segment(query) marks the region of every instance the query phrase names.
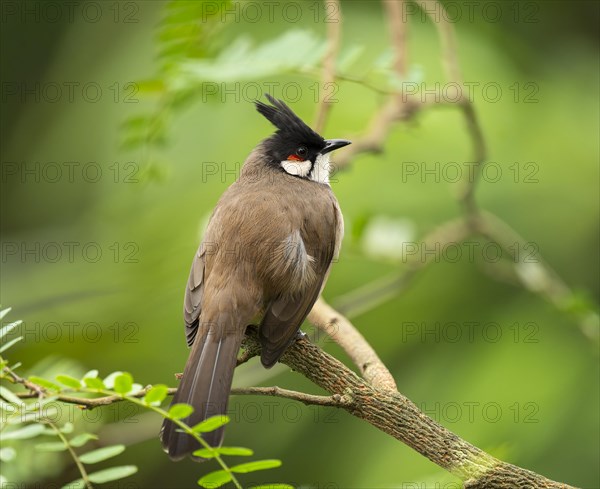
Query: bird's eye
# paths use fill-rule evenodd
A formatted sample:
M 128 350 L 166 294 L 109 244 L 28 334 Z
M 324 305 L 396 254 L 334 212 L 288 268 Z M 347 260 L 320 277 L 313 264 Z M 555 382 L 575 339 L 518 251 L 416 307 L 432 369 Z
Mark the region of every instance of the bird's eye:
M 302 158 L 304 158 L 307 156 L 308 152 L 307 148 L 304 146 L 299 146 L 296 151 L 296 155 Z

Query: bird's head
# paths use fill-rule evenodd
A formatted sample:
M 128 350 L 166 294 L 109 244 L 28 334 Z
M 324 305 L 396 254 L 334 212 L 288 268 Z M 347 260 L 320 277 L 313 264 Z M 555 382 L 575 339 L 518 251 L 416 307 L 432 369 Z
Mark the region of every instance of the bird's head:
M 256 109 L 278 129 L 274 134 L 263 142 L 263 147 L 270 164 L 291 175 L 324 184 L 329 184 L 330 167 L 329 162 L 330 152 L 351 143 L 350 141 L 338 139 L 326 140 L 314 131 L 297 116 L 285 103 L 266 94 L 267 98 L 271 105 L 256 101 Z

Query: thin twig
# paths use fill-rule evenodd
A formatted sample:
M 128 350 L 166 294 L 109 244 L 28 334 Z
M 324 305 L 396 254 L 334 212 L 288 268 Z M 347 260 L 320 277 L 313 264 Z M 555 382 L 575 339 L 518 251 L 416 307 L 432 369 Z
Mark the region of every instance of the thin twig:
M 458 60 L 455 36 L 453 26 L 449 20 L 442 3 L 438 0 L 415 0 L 425 14 L 429 16 L 439 35 L 442 52 L 442 56 L 443 64 L 447 80 L 456 82 L 462 85 L 463 82 L 460 67 Z
M 352 405 L 352 398 L 338 394 L 334 394 L 330 396 L 326 396 L 314 395 L 296 391 L 281 388 L 276 386 L 270 387 L 255 387 L 233 388 L 230 394 L 237 395 L 258 395 L 279 397 L 293 400 L 301 402 L 306 405 L 315 405 L 337 407 L 348 407 Z
M 393 96 L 388 102 L 383 105 L 371 119 L 368 130 L 363 135 L 358 138 L 354 138 L 353 144 L 344 149 L 339 155 L 336 155 L 335 160 L 332 164 L 336 172 L 348 166 L 356 156 L 367 153 L 378 154 L 382 152 L 386 140 L 395 122 L 400 120 L 403 116 L 403 112 L 400 108 L 403 104 L 399 103 L 399 99 Z M 414 106 L 408 98 L 408 106 Z
M 90 410 L 102 406 L 110 405 L 125 400 L 122 396 L 113 395 L 94 398 L 86 398 L 65 394 L 59 394 L 57 395 L 53 395 L 57 400 L 65 403 L 77 405 L 84 409 Z M 153 386 L 148 386 L 143 389 L 133 394 L 128 394 L 129 397 L 140 398 L 144 397 L 148 391 Z M 36 397 L 30 393 L 17 393 L 16 395 L 20 398 L 24 399 Z M 178 388 L 169 388 L 166 395 L 174 395 Z
M 385 0 L 383 3 L 386 10 L 389 21 L 391 39 L 394 50 L 394 69 L 402 81 L 406 76 L 408 63 L 407 23 L 402 19 L 406 4 L 405 0 Z
M 335 68 L 336 60 L 340 45 L 341 35 L 341 10 L 339 0 L 325 0 L 324 5 L 333 7 L 327 11 L 331 13 L 328 17 L 327 30 L 328 47 L 323 62 L 323 69 L 321 79 L 321 85 L 324 95 L 318 106 L 314 128 L 317 133 L 322 132 L 333 102 L 328 98 L 326 90 L 330 86 L 335 82 Z
M 481 218 L 475 221 L 476 230 L 485 238 L 499 245 L 510 258 L 521 284 L 529 290 L 540 295 L 560 310 L 564 311 L 572 301 L 574 297 L 574 293 L 552 268 L 542 258 L 538 252 L 526 253 L 527 243 L 525 239 L 507 223 L 492 213 L 485 211 L 481 211 Z M 600 341 L 600 324 L 597 312 L 592 310 L 572 312 L 578 321 L 579 328 L 584 335 L 596 344 Z M 523 274 L 529 273 L 529 278 Z
M 79 471 L 82 479 L 87 489 L 93 489 L 93 486 L 89 478 L 89 476 L 84 466 L 77 455 L 69 441 L 55 424 L 47 420 L 44 424 L 48 424 L 56 433 L 69 452 Z
M 477 204 L 475 200 L 475 192 L 481 173 L 484 164 L 487 158 L 487 153 L 485 139 L 474 108 L 472 104 L 468 99 L 464 99 L 461 103 L 461 109 L 467 125 L 467 129 L 473 146 L 473 161 L 474 165 L 473 172 L 467 172 L 465 179 L 462 184 L 462 189 L 459 198 L 471 228 L 475 228 L 479 213 Z
M 467 172 L 466 178 L 463 182 L 462 190 L 459 198 L 471 227 L 474 228 L 478 210 L 474 195 L 481 172 L 487 158 L 485 139 L 472 102 L 468 97 L 462 97 L 459 103 L 467 125 L 467 130 L 473 145 L 473 154 L 474 172 Z M 461 87 L 460 93 L 464 93 L 463 80 L 458 59 L 455 36 L 453 26 L 448 20 L 443 4 L 437 0 L 417 0 L 417 4 L 430 18 L 437 30 L 442 52 L 442 61 L 447 81 L 457 84 Z
M 168 419 L 186 433 L 195 439 L 197 443 L 205 449 L 210 451 L 214 450 L 201 435 L 200 432 L 194 430 L 180 419 L 177 419 L 169 416 L 168 412 L 156 406 L 146 404 L 138 399 L 137 396 L 129 396 L 121 398 L 141 407 L 155 412 L 161 415 L 163 418 Z M 229 474 L 230 480 L 234 485 L 236 489 L 243 489 L 241 484 L 230 468 L 224 461 L 221 455 L 217 452 L 213 451 L 213 457 L 223 470 Z
M 396 95 L 397 91 L 393 91 L 389 89 L 379 87 L 373 84 L 367 80 L 366 76 L 354 76 L 346 74 L 336 73 L 336 79 L 339 80 L 357 84 L 367 88 L 373 91 L 382 95 Z
M 25 379 L 21 377 L 17 374 L 10 368 L 6 366 L 3 370 L 8 376 L 10 381 L 14 383 L 23 385 L 30 391 L 34 394 L 32 397 L 43 397 L 45 392 L 44 388 Z

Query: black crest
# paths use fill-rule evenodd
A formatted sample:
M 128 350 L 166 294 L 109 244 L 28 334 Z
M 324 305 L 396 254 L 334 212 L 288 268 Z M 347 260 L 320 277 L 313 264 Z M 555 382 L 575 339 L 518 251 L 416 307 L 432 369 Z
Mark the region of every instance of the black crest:
M 324 139 L 300 119 L 283 101 L 276 99 L 268 94 L 264 94 L 272 106 L 259 101 L 255 101 L 256 109 L 277 128 L 277 133 L 282 136 L 300 140 L 317 146 L 324 145 Z

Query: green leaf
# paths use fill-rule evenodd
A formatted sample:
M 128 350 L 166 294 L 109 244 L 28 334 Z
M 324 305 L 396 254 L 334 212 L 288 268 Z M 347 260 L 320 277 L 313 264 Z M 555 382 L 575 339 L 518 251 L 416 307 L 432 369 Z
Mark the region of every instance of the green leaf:
M 42 443 L 34 445 L 36 449 L 40 451 L 52 452 L 63 451 L 67 449 L 67 447 L 64 443 L 60 442 L 48 442 L 46 443 Z
M 83 380 L 87 388 L 101 390 L 107 389 L 104 383 L 101 379 L 93 377 L 86 377 Z
M 294 489 L 294 487 L 288 484 L 278 483 L 274 483 L 272 484 L 268 484 L 256 486 L 252 486 L 251 489 Z
M 124 148 L 134 147 L 143 143 L 150 143 L 158 145 L 166 142 L 166 133 L 167 127 L 166 122 L 166 118 L 164 114 L 152 114 L 148 116 L 139 116 L 130 118 L 125 121 L 123 125 L 121 146 Z
M 360 56 L 364 51 L 364 46 L 360 45 L 353 45 L 349 47 L 349 48 L 342 52 L 336 61 L 337 72 L 346 72 L 351 73 L 351 66 L 357 61 Z
M 251 456 L 255 453 L 251 449 L 243 447 L 220 447 L 216 449 L 220 455 L 235 456 Z
M 1 353 L 7 350 L 15 344 L 23 339 L 23 336 L 19 336 L 9 341 L 0 347 L 0 353 Z
M 9 307 L 9 308 L 4 309 L 0 311 L 0 320 L 1 320 L 13 309 Z M 1 338 L 1 334 L 0 332 L 0 336 Z
M 207 474 L 198 480 L 198 485 L 202 487 L 211 489 L 220 487 L 233 479 L 230 473 L 224 470 L 219 470 Z
M 92 464 L 100 462 L 110 458 L 116 456 L 125 451 L 125 445 L 120 444 L 118 445 L 108 446 L 82 454 L 79 458 L 82 463 L 88 464 Z
M 8 403 L 1 399 L 0 400 L 0 411 L 2 414 L 2 420 L 4 420 L 8 421 L 12 415 L 13 415 L 18 412 L 18 411 L 13 404 Z
M 100 484 L 124 478 L 129 476 L 135 474 L 138 470 L 137 466 L 131 465 L 122 466 L 114 467 L 93 473 L 88 476 L 91 482 L 95 483 Z
M 20 407 L 22 407 L 24 403 L 23 400 L 18 397 L 11 391 L 5 387 L 4 386 L 0 386 L 0 397 L 4 398 L 7 401 L 11 403 L 15 404 Z
M 141 167 L 141 171 L 139 175 L 139 180 L 144 183 L 155 182 L 164 182 L 168 176 L 169 172 L 168 164 L 163 161 L 148 161 L 145 165 Z
M 74 430 L 74 426 L 71 422 L 67 422 L 60 428 L 59 429 L 60 431 L 65 434 L 69 434 L 73 432 Z M 56 434 L 55 430 L 49 428 L 45 428 L 43 434 L 46 435 L 56 436 Z
M 22 413 L 19 419 L 22 422 L 43 422 L 49 419 L 55 419 L 59 413 L 57 406 L 42 407 L 36 403 L 32 405 L 34 406 L 34 410 L 27 409 L 30 411 L 26 413 Z
M 40 424 L 31 424 L 22 428 L 15 430 L 2 433 L 2 440 L 17 439 L 27 439 L 35 437 L 41 434 L 44 430 L 44 426 Z
M 114 381 L 114 390 L 118 393 L 123 395 L 131 391 L 133 384 L 133 379 L 130 374 L 125 372 L 117 376 Z
M 116 377 L 117 377 L 123 373 L 124 372 L 118 371 L 117 371 L 110 374 L 104 379 L 104 383 L 108 389 L 112 389 L 114 388 L 114 384 Z
M 194 456 L 203 458 L 210 459 L 214 458 L 217 454 L 217 448 L 209 449 L 204 448 L 196 450 L 191 454 Z
M 218 448 L 208 449 L 204 448 L 194 451 L 192 455 L 204 458 L 213 458 L 217 455 L 236 456 L 252 456 L 254 452 L 251 449 L 242 447 L 216 447 Z
M 140 94 L 151 93 L 161 93 L 165 91 L 165 86 L 164 81 L 159 79 L 153 80 L 142 80 L 136 82 L 137 88 Z
M 256 471 L 270 469 L 279 467 L 283 464 L 280 460 L 272 459 L 265 460 L 255 461 L 237 465 L 230 468 L 231 471 L 237 473 L 248 473 Z
M 69 440 L 70 445 L 74 446 L 75 447 L 80 447 L 87 443 L 88 441 L 93 440 L 97 440 L 98 438 L 97 436 L 92 434 L 87 433 L 83 433 L 81 434 L 76 436 Z
M 239 37 L 228 44 L 227 48 L 222 50 L 215 60 L 199 59 L 182 62 L 179 66 L 180 71 L 175 73 L 171 90 L 178 90 L 200 85 L 203 82 L 212 81 L 218 83 L 224 83 L 248 80 L 254 80 L 292 71 L 301 71 L 318 66 L 326 51 L 326 42 L 313 32 L 306 30 L 289 30 L 280 36 L 255 47 L 247 37 Z M 294 52 L 294 56 L 289 56 L 290 52 Z
M 29 379 L 31 382 L 47 389 L 51 389 L 57 391 L 59 391 L 63 389 L 57 384 L 46 379 L 40 377 L 34 376 L 30 376 Z
M 85 489 L 86 485 L 83 479 L 79 478 L 61 487 L 63 488 L 60 489 Z
M 73 423 L 69 422 L 66 422 L 60 429 L 61 432 L 67 434 L 69 434 L 73 432 L 74 431 L 74 427 Z
M 56 375 L 56 380 L 65 385 L 74 389 L 80 389 L 81 387 L 81 382 L 73 377 L 66 375 L 58 375 L 57 377 Z
M 190 415 L 194 411 L 193 407 L 187 404 L 183 403 L 179 403 L 171 406 L 168 412 L 169 418 L 174 419 L 181 419 L 186 417 Z
M 391 66 L 394 59 L 394 53 L 392 49 L 388 47 L 374 60 L 372 65 L 374 70 L 382 71 L 389 70 Z
M 100 372 L 96 369 L 94 369 L 87 372 L 87 373 L 83 375 L 82 379 L 89 378 L 97 378 L 99 373 Z
M 137 116 L 133 116 L 128 118 L 123 121 L 122 126 L 122 130 L 139 130 L 141 129 L 146 130 L 152 123 L 152 119 L 153 115 L 141 115 Z
M 22 323 L 22 320 L 18 320 L 0 328 L 0 339 L 2 338 L 15 328 Z M 5 315 L 10 309 L 2 311 Z
M 15 449 L 11 447 L 5 447 L 0 449 L 0 461 L 4 462 L 8 462 L 12 460 L 16 457 L 17 454 Z M 0 485 L 0 487 L 5 487 L 1 485 Z
M 192 427 L 192 431 L 198 433 L 211 432 L 226 424 L 230 422 L 230 418 L 225 415 L 217 415 L 210 417 Z
M 162 383 L 155 385 L 148 391 L 143 400 L 143 402 L 149 405 L 156 403 L 160 404 L 166 397 L 168 392 L 168 387 Z

